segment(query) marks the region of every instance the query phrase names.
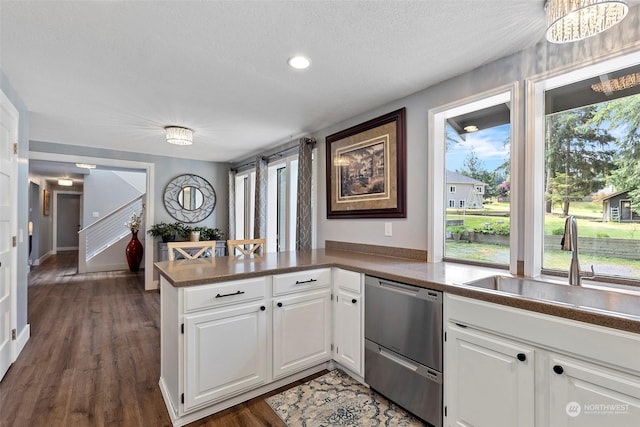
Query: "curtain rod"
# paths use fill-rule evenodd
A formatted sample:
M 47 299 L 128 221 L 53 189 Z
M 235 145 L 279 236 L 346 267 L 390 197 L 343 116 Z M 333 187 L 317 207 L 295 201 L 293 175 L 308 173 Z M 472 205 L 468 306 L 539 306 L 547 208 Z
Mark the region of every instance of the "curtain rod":
M 255 157 L 259 157 L 263 160 L 269 161 L 276 157 L 283 157 L 285 153 L 291 152 L 299 148 L 297 143 L 294 143 L 294 145 L 290 145 L 283 148 L 273 153 L 261 155 L 258 155 Z M 237 166 L 231 168 L 232 171 L 237 172 L 240 170 L 244 170 L 248 167 L 252 167 L 256 165 L 256 160 L 252 160 Z M 316 142 L 315 138 L 305 137 L 304 139 L 306 144 L 315 144 Z

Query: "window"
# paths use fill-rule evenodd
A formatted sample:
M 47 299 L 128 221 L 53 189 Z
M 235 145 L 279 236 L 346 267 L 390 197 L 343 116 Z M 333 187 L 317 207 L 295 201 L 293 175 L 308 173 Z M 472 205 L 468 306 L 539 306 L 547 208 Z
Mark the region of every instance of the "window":
M 243 173 L 236 175 L 235 192 L 235 233 L 236 239 L 249 239 L 253 238 L 253 225 L 255 198 L 255 172 L 248 171 Z
M 269 163 L 268 173 L 267 216 L 267 251 L 287 251 L 295 249 L 296 235 L 297 184 L 298 176 L 298 164 L 297 155 Z
M 511 184 L 512 128 L 513 99 L 517 89 L 516 84 L 480 95 L 473 100 L 429 112 L 430 124 L 430 137 L 433 141 L 429 146 L 429 166 L 434 172 L 433 181 L 427 184 L 435 190 L 429 196 L 429 203 L 432 208 L 428 224 L 429 230 L 434 230 L 428 245 L 429 261 L 436 262 L 440 260 L 497 266 L 516 271 L 517 247 L 514 243 L 516 236 L 510 234 L 510 228 L 518 218 L 513 213 L 510 189 Z M 460 240 L 452 237 L 461 233 Z M 456 199 L 449 197 L 455 191 Z
M 623 82 L 640 72 L 640 62 L 635 54 L 634 63 L 620 66 L 620 58 L 537 83 L 538 103 L 544 105 L 544 129 L 537 129 L 537 138 L 544 141 L 542 153 L 538 153 L 540 167 L 536 170 L 538 199 L 538 221 L 534 240 L 539 238 L 538 253 L 532 253 L 534 272 L 537 267 L 543 272 L 551 274 L 568 272 L 572 252 L 559 250 L 566 216 L 576 216 L 579 239 L 578 249 L 582 271 L 588 271 L 591 264 L 599 277 L 640 281 L 640 170 L 637 159 L 637 151 L 640 146 L 640 87 L 624 87 Z

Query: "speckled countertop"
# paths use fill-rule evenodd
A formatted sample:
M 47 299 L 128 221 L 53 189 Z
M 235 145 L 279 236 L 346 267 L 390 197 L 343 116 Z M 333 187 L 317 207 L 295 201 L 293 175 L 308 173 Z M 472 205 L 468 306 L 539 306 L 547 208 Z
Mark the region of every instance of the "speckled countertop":
M 640 317 L 629 315 L 597 312 L 588 309 L 521 297 L 489 290 L 458 285 L 469 281 L 497 274 L 507 274 L 502 270 L 452 263 L 429 263 L 415 260 L 329 249 L 318 249 L 313 251 L 269 253 L 263 256 L 241 257 L 219 257 L 190 260 L 156 262 L 155 267 L 164 278 L 175 287 L 182 287 L 213 283 L 259 276 L 267 274 L 281 274 L 313 268 L 337 267 L 406 283 L 485 301 L 589 323 L 636 333 L 640 333 Z M 602 297 L 606 299 L 609 292 L 602 290 Z

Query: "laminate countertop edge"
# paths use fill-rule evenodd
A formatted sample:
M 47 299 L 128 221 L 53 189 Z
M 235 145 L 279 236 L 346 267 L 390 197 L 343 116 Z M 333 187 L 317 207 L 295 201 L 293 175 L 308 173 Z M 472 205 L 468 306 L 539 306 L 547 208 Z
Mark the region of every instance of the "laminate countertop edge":
M 335 250 L 316 249 L 310 251 L 271 253 L 262 256 L 240 257 L 219 257 L 190 260 L 166 261 L 155 263 L 156 270 L 174 287 L 187 287 L 270 275 L 283 274 L 313 269 L 334 267 L 436 290 L 474 299 L 601 326 L 640 334 L 640 317 L 602 313 L 576 307 L 512 295 L 479 288 L 471 288 L 460 284 L 497 274 L 508 274 L 506 270 L 454 263 L 427 263 L 423 261 Z

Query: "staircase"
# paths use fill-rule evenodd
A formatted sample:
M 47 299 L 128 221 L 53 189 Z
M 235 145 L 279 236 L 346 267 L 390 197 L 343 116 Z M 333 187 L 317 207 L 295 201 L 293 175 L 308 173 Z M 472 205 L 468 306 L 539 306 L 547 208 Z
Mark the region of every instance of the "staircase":
M 100 270 L 95 270 L 91 268 L 91 261 L 100 255 L 105 253 L 114 247 L 114 245 L 119 244 L 118 248 L 130 240 L 131 232 L 124 224 L 131 219 L 132 213 L 143 211 L 145 194 L 143 194 L 125 204 L 83 229 L 79 231 L 78 273 L 83 273 L 95 271 L 105 271 L 104 269 Z M 121 269 L 119 264 L 114 264 L 110 266 L 106 270 Z M 126 260 L 123 251 L 122 254 L 122 265 L 126 266 Z M 144 234 L 144 227 L 141 229 Z

